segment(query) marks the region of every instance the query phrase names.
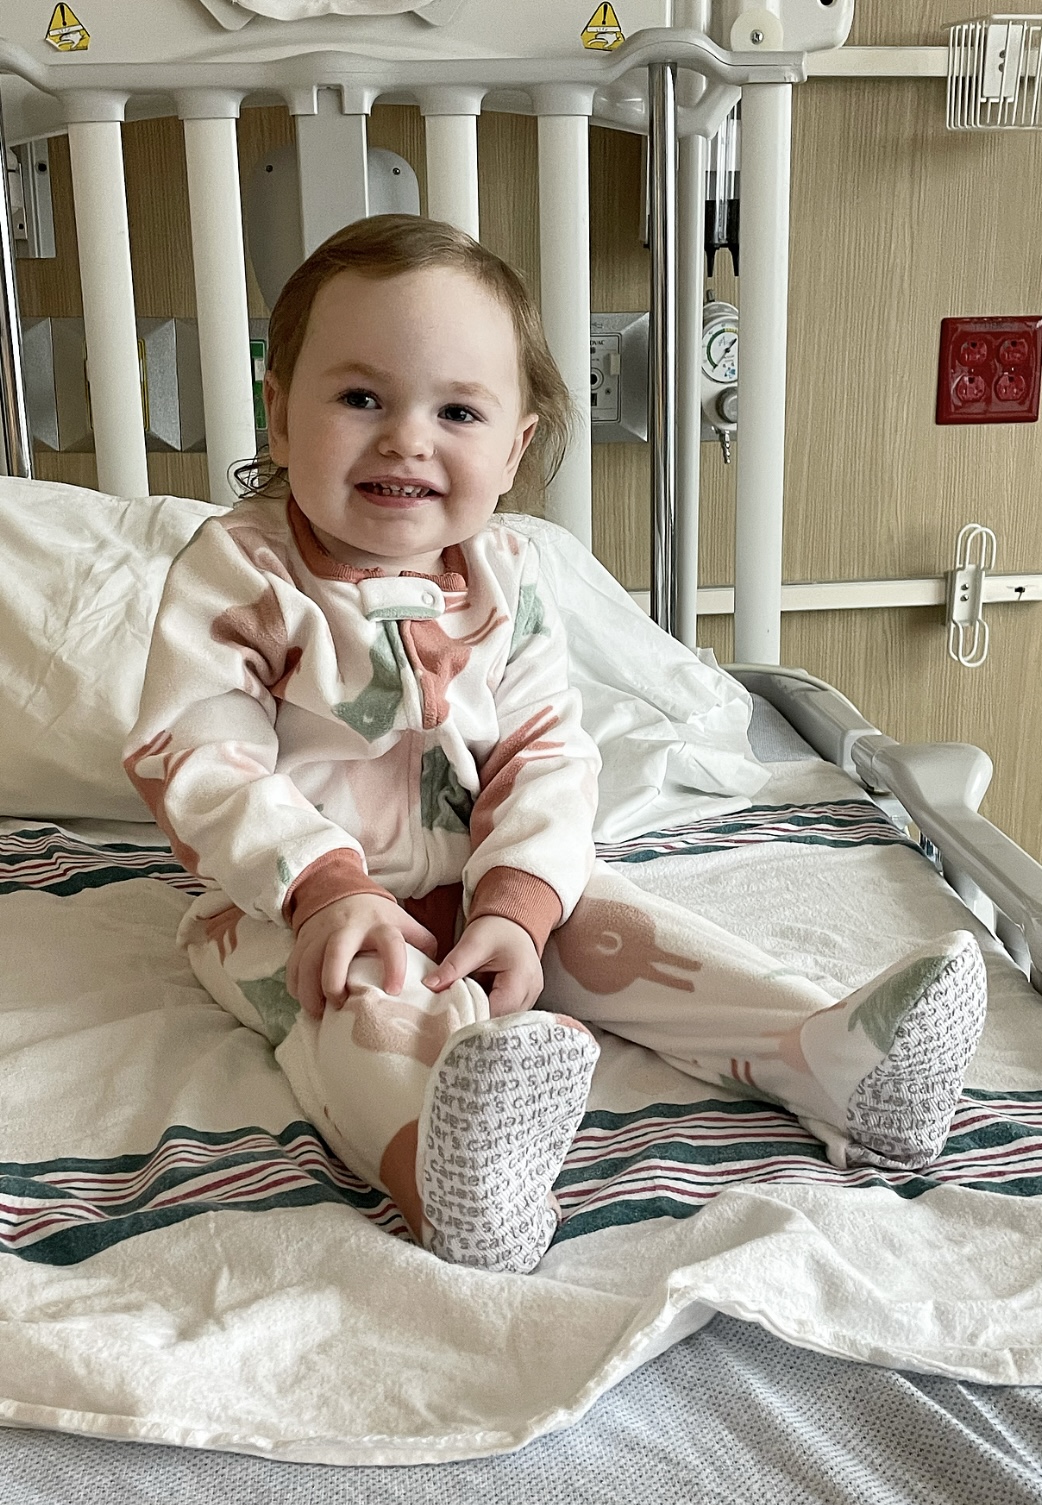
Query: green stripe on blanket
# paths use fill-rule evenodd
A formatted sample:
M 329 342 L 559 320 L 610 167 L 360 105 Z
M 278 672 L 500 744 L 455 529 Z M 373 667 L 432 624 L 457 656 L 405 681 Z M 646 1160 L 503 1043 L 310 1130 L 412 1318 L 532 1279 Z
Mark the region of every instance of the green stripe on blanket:
M 658 1104 L 630 1114 L 591 1113 L 584 1119 L 555 1190 L 565 1217 L 557 1238 L 570 1238 L 608 1226 L 665 1216 L 688 1217 L 730 1185 L 757 1183 L 826 1185 L 838 1188 L 886 1187 L 903 1198 L 915 1198 L 941 1185 L 952 1184 L 1019 1197 L 1042 1196 L 1042 1092 L 965 1092 L 943 1152 L 925 1172 L 901 1172 L 864 1168 L 841 1170 L 828 1163 L 823 1145 L 784 1110 L 756 1101 L 733 1102 L 715 1099 L 691 1105 Z
M 141 878 L 151 878 L 168 883 L 187 893 L 200 893 L 205 885 L 182 868 L 164 844 L 144 846 L 125 843 L 92 843 L 51 825 L 43 825 L 0 836 L 0 894 L 37 890 L 64 897 L 88 890 Z
M 851 848 L 866 845 L 906 845 L 919 852 L 919 848 L 880 808 L 868 800 L 854 799 L 815 803 L 754 806 L 722 819 L 708 819 L 636 837 L 617 843 L 598 843 L 597 852 L 603 860 L 629 863 L 650 861 L 662 856 L 706 854 L 755 844 L 785 842 L 834 848 Z
M 30 1164 L 0 1163 L 0 1250 L 32 1262 L 53 1265 L 72 1265 L 127 1239 L 209 1212 L 228 1210 L 260 1211 L 330 1202 L 353 1207 L 392 1233 L 408 1237 L 408 1229 L 390 1199 L 355 1176 L 334 1157 L 308 1122 L 296 1121 L 276 1135 L 255 1126 L 233 1131 L 208 1132 L 179 1125 L 170 1126 L 151 1153 L 99 1159 L 68 1157 Z
M 902 1198 L 915 1198 L 941 1185 L 955 1184 L 1016 1197 L 1042 1196 L 1042 1092 L 1001 1093 L 975 1091 L 965 1094 L 943 1153 L 926 1174 L 838 1169 L 826 1162 L 823 1147 L 786 1112 L 754 1101 L 731 1102 L 714 1098 L 686 1105 L 659 1103 L 625 1114 L 598 1111 L 586 1115 L 555 1188 L 564 1216 L 557 1241 L 613 1226 L 663 1217 L 689 1218 L 728 1186 L 757 1183 L 829 1185 L 838 1188 L 887 1187 Z M 391 1200 L 353 1175 L 335 1158 L 310 1124 L 298 1120 L 276 1135 L 256 1127 L 218 1133 L 172 1125 L 150 1154 L 98 1159 L 68 1157 L 30 1164 L 0 1164 L 0 1252 L 47 1265 L 72 1265 L 124 1240 L 206 1213 L 229 1210 L 253 1212 L 334 1202 L 353 1209 L 394 1235 L 409 1238 L 407 1227 Z
M 918 849 L 877 806 L 866 800 L 854 799 L 803 805 L 754 806 L 735 815 L 654 832 L 616 844 L 598 844 L 597 852 L 605 860 L 623 863 L 646 862 L 667 855 L 695 855 L 767 843 L 783 842 L 834 848 L 899 844 Z M 61 896 L 140 878 L 153 878 L 190 893 L 199 893 L 205 885 L 182 869 L 164 845 L 139 846 L 126 843 L 92 843 L 47 823 L 0 837 L 0 894 L 33 889 Z

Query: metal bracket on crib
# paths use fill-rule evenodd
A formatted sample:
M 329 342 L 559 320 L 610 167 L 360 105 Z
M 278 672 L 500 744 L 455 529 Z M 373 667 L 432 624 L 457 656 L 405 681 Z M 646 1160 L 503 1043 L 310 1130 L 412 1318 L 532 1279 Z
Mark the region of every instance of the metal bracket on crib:
M 948 625 L 948 650 L 951 658 L 965 667 L 979 667 L 987 656 L 989 641 L 989 628 L 982 615 L 982 608 L 985 574 L 994 568 L 997 549 L 996 534 L 984 525 L 972 523 L 962 527 L 957 539 L 955 569 L 948 573 L 947 621 Z

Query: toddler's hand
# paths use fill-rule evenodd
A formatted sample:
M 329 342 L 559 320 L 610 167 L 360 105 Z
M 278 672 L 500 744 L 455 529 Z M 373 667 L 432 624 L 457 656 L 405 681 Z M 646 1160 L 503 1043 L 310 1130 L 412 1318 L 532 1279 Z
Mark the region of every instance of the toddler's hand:
M 436 954 L 436 941 L 429 931 L 392 900 L 365 893 L 343 898 L 317 911 L 299 929 L 286 968 L 286 988 L 310 1017 L 320 1018 L 326 1005 L 341 1008 L 346 998 L 348 970 L 356 955 L 373 952 L 382 960 L 385 992 L 398 995 L 405 981 L 407 960 L 406 942 L 433 958 Z
M 542 992 L 543 976 L 539 957 L 534 943 L 526 930 L 517 923 L 499 916 L 484 915 L 468 924 L 456 946 L 450 951 L 441 964 L 424 978 L 424 984 L 434 992 L 440 992 L 462 977 L 491 973 L 494 979 L 489 996 L 490 1013 L 494 1016 L 523 1011 L 532 1007 Z

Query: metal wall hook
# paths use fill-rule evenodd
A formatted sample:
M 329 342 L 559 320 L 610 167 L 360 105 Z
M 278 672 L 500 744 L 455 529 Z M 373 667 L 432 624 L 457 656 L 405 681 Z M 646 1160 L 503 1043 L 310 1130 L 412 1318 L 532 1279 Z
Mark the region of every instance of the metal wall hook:
M 986 573 L 994 568 L 997 550 L 996 534 L 984 525 L 972 523 L 962 527 L 957 539 L 955 569 L 948 573 L 947 623 L 949 656 L 964 667 L 978 667 L 986 660 L 989 643 L 989 628 L 982 615 L 984 581 Z

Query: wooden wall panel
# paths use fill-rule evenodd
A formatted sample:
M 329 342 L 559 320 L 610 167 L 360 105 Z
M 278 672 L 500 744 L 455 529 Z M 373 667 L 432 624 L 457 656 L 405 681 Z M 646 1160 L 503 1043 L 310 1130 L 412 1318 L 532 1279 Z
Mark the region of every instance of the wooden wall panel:
M 945 315 L 1039 313 L 1042 290 L 1034 247 L 1042 241 L 1042 193 L 1024 194 L 1022 184 L 1042 182 L 1042 136 L 1037 133 L 948 133 L 944 126 L 943 82 L 833 80 L 795 91 L 789 407 L 785 573 L 791 579 L 938 574 L 950 564 L 954 538 L 963 522 L 975 519 L 1000 528 L 1003 561 L 1012 568 L 1042 569 L 1042 546 L 1029 501 L 1035 491 L 1039 449 L 1038 426 L 1031 424 L 937 426 L 934 421 L 940 324 Z M 839 523 L 823 531 L 818 522 L 827 513 Z
M 129 122 L 122 128 L 135 302 L 139 318 L 196 317 L 196 310 L 183 130 L 181 122 L 176 117 Z
M 50 139 L 49 153 L 56 254 L 54 258 L 36 260 L 22 259 L 17 264 L 20 313 L 23 318 L 52 317 L 82 317 L 82 303 L 78 267 L 78 251 L 72 197 L 70 160 L 67 137 L 63 135 Z
M 1035 133 L 948 133 L 944 126 L 944 81 L 823 80 L 794 91 L 793 172 L 785 544 L 785 576 L 793 580 L 939 575 L 951 566 L 955 537 L 962 523 L 978 520 L 996 528 L 1000 570 L 1042 570 L 1042 528 L 1037 497 L 1042 441 L 1038 425 L 936 426 L 934 416 L 940 322 L 945 315 L 1041 313 L 1042 289 L 1037 250 L 1042 234 L 1042 194 L 1025 186 L 1042 183 L 1042 137 Z M 881 729 L 903 740 L 960 740 L 985 747 L 997 768 L 984 809 L 1036 855 L 1042 855 L 1042 799 L 1028 750 L 1042 741 L 1042 700 L 1035 689 L 1042 652 L 1042 605 L 987 607 L 992 636 L 990 659 L 979 670 L 964 670 L 948 660 L 942 609 L 787 615 L 783 621 L 783 658 L 838 684 Z M 943 43 L 946 25 L 971 13 L 952 0 L 897 7 L 884 0 L 860 0 L 855 43 Z M 703 637 L 726 642 L 725 624 L 706 622 Z
M 249 108 L 242 110 L 237 130 L 241 197 L 245 203 L 252 174 L 266 154 L 294 141 L 293 121 L 286 107 Z M 250 317 L 266 317 L 269 311 L 258 286 L 247 253 L 247 292 Z
M 985 6 L 967 6 L 964 0 L 917 0 L 913 3 L 898 4 L 893 0 L 856 0 L 854 23 L 848 40 L 850 45 L 865 46 L 924 45 L 944 45 L 947 41 L 947 28 L 952 24 L 988 13 Z

